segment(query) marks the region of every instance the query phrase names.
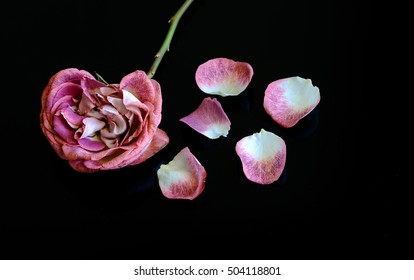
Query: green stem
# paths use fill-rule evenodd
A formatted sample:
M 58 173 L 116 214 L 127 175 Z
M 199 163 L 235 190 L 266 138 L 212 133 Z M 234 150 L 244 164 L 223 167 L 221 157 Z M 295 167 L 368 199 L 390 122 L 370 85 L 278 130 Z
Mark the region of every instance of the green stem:
M 170 26 L 166 37 L 161 47 L 157 53 L 154 58 L 154 61 L 150 69 L 147 74 L 148 77 L 151 78 L 154 76 L 157 69 L 164 55 L 169 49 L 171 41 L 179 21 L 183 15 L 190 5 L 194 0 L 186 0 L 183 5 L 179 8 L 172 18 L 169 20 Z

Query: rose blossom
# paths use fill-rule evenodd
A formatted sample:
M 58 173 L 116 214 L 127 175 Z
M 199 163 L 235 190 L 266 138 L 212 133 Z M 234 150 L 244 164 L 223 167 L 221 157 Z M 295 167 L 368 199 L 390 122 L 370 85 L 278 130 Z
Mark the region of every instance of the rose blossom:
M 49 142 L 60 157 L 68 161 L 72 168 L 81 172 L 93 172 L 99 170 L 108 170 L 141 163 L 156 153 L 168 144 L 169 139 L 166 133 L 158 128 L 161 118 L 162 97 L 159 82 L 149 78 L 145 72 L 138 70 L 129 74 L 122 78 L 119 84 L 106 84 L 97 80 L 89 72 L 73 68 L 69 68 L 60 71 L 51 77 L 42 94 L 42 107 L 40 115 L 40 125 L 42 130 Z

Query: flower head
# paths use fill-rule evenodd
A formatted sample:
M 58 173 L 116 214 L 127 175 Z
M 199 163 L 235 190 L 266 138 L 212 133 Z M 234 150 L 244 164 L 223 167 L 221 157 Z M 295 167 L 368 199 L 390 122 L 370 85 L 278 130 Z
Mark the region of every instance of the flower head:
M 160 86 L 157 81 L 148 78 L 145 72 L 138 70 L 129 74 L 123 78 L 119 84 L 106 84 L 97 80 L 87 71 L 70 68 L 58 72 L 51 78 L 42 95 L 42 107 L 40 115 L 40 121 L 41 128 L 49 142 L 60 157 L 68 161 L 75 170 L 82 172 L 93 172 L 99 170 L 114 169 L 143 162 L 168 144 L 169 139 L 166 133 L 158 128 L 161 118 L 162 99 Z

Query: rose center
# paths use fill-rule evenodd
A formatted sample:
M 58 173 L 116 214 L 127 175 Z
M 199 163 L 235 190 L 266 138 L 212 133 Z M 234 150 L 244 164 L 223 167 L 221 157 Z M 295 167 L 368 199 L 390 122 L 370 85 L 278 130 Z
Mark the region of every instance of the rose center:
M 72 128 L 76 129 L 74 137 L 83 148 L 93 151 L 98 151 L 107 148 L 112 148 L 118 146 L 121 138 L 127 130 L 127 120 L 116 108 L 108 104 L 99 107 L 95 107 L 88 111 L 86 114 L 80 115 L 78 109 L 73 107 L 74 111 L 78 111 L 78 115 L 81 119 L 81 121 L 78 120 L 78 126 L 74 123 L 70 124 Z

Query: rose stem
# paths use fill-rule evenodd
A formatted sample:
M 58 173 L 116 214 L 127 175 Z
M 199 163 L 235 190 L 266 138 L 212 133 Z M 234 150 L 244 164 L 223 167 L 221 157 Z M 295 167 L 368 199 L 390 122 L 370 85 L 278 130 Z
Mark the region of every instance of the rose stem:
M 150 69 L 147 74 L 148 77 L 151 78 L 153 77 L 164 55 L 169 49 L 171 41 L 179 21 L 182 16 L 194 0 L 186 0 L 183 5 L 182 5 L 168 22 L 170 25 L 167 35 L 161 47 L 157 53 L 154 58 L 154 61 Z

